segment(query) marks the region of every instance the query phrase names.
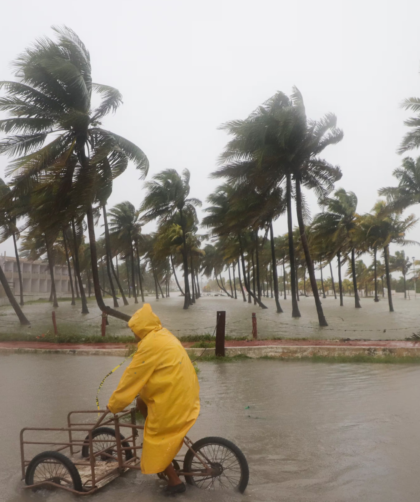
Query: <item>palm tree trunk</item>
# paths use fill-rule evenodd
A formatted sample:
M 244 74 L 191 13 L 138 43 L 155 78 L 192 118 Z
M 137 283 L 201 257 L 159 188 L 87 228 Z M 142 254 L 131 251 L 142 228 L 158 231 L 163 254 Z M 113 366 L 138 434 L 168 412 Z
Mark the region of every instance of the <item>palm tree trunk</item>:
M 331 260 L 329 262 L 330 272 L 332 284 L 333 293 L 336 300 L 337 299 L 336 290 L 334 280 L 333 272 L 332 267 Z
M 229 281 L 231 293 L 231 297 L 234 298 L 234 292 L 232 282 L 231 274 L 230 269 L 230 265 L 228 265 L 228 267 Z
M 75 304 L 75 299 L 73 282 L 72 278 L 71 267 L 68 250 L 67 241 L 65 233 L 65 231 L 63 228 L 62 233 L 63 237 L 63 241 L 65 252 L 66 260 L 68 268 L 69 279 L 71 290 L 72 298 L 71 305 L 74 306 Z
M 195 304 L 195 297 L 194 278 L 193 259 L 192 252 L 190 258 L 191 271 L 190 276 L 191 274 L 191 303 L 194 304 Z
M 298 271 L 299 265 L 297 259 L 296 261 L 296 266 L 295 270 L 296 276 L 296 294 L 297 300 L 299 303 L 300 299 L 299 282 Z
M 248 284 L 250 287 L 251 282 L 250 277 L 250 273 L 251 265 L 249 253 L 248 252 L 247 269 L 248 277 L 247 275 L 248 280 Z M 248 294 L 248 303 L 251 304 L 252 302 L 251 297 L 251 293 L 247 286 Z M 246 285 L 246 277 L 244 277 L 244 282 Z
M 177 277 L 173 261 L 173 258 L 172 253 L 170 256 L 173 273 L 176 283 L 183 297 L 185 294 L 180 285 Z
M 404 291 L 404 299 L 407 299 L 406 286 L 406 274 L 403 274 Z
M 76 297 L 76 299 L 80 299 L 78 283 L 76 269 L 74 261 L 74 258 L 73 260 L 73 264 L 74 278 L 74 282 Z
M 323 311 L 319 296 L 315 275 L 314 266 L 311 258 L 305 230 L 305 227 L 303 219 L 302 204 L 300 181 L 296 179 L 295 187 L 296 185 L 296 205 L 298 222 L 302 245 L 304 252 L 312 289 L 317 311 L 319 323 L 320 326 L 326 326 L 328 325 L 325 317 Z
M 287 300 L 287 296 L 286 281 L 285 261 L 285 260 L 284 256 L 283 258 L 283 284 L 284 300 Z
M 49 242 L 47 238 L 45 238 L 47 252 L 47 256 L 50 274 L 51 280 L 51 290 L 53 298 L 53 306 L 54 308 L 58 308 L 58 303 L 56 293 L 54 274 L 54 264 L 52 258 L 50 246 Z
M 258 231 L 255 231 L 255 240 L 256 258 L 257 286 L 258 296 L 258 298 L 261 302 L 261 291 L 260 272 L 259 251 Z
M 239 259 L 238 260 L 237 264 L 238 270 L 238 276 L 239 282 L 243 297 L 243 301 L 246 302 L 246 297 L 243 286 L 241 278 L 241 269 Z
M 220 289 L 227 294 L 228 297 L 232 298 L 232 297 L 229 292 L 228 292 L 224 286 L 223 282 L 223 278 L 221 276 L 220 279 L 220 283 L 216 273 L 215 274 L 216 281 Z
M 253 285 L 252 283 L 253 290 L 253 294 L 254 304 L 255 306 L 257 302 L 256 289 L 256 274 L 254 256 L 254 249 L 252 252 L 252 264 L 253 280 Z M 258 300 L 261 301 L 261 299 L 262 298 L 258 297 Z
M 385 295 L 384 290 L 384 279 L 382 274 L 381 278 L 382 294 L 383 299 Z
M 139 251 L 138 240 L 136 237 L 135 242 L 135 248 L 137 259 L 138 272 L 139 284 L 141 297 L 143 304 L 145 301 L 144 294 L 142 277 L 141 270 L 141 264 Z
M 73 247 L 73 264 L 75 269 L 76 279 L 78 283 L 82 305 L 82 314 L 88 314 L 89 312 L 87 305 L 87 303 L 81 275 L 79 257 L 79 246 L 75 226 L 74 220 L 72 220 Z
M 274 298 L 273 289 L 273 278 L 274 270 L 272 274 L 270 270 L 269 276 L 270 288 L 270 294 L 271 298 Z M 277 273 L 277 270 L 276 271 Z
M 339 286 L 340 304 L 340 306 L 343 306 L 343 289 L 341 273 L 341 265 L 340 252 L 338 252 L 337 255 L 338 268 Z
M 88 295 L 90 299 L 91 297 L 91 276 L 90 269 L 91 268 L 87 267 L 86 272 L 87 279 L 88 291 Z
M 161 295 L 162 299 L 165 298 L 165 294 L 164 296 L 163 291 L 161 285 L 161 284 L 158 279 L 157 277 L 157 281 Z
M 135 304 L 138 304 L 137 292 L 136 289 L 135 272 L 134 251 L 133 243 L 131 235 L 130 236 L 130 248 L 131 268 L 131 274 L 133 291 L 134 301 Z
M 355 308 L 361 308 L 359 297 L 358 293 L 357 282 L 355 267 L 355 252 L 354 248 L 352 248 L 351 253 L 351 262 L 353 281 L 353 286 L 355 298 Z
M 129 304 L 119 279 L 118 262 L 118 256 L 116 256 L 116 271 L 112 260 L 112 256 L 110 262 L 111 270 L 116 282 L 122 298 L 123 300 L 124 305 L 128 305 Z
M 286 186 L 287 212 L 288 234 L 289 253 L 290 267 L 291 271 L 290 276 L 291 293 L 292 301 L 292 317 L 301 317 L 297 301 L 296 288 L 295 258 L 293 238 L 292 210 L 291 197 L 291 176 L 289 172 L 286 176 L 287 185 Z
M 0 282 L 5 292 L 7 297 L 17 316 L 22 326 L 23 325 L 30 325 L 30 323 L 22 311 L 11 290 L 6 277 L 3 270 L 0 265 Z
M 388 246 L 388 245 L 384 247 L 384 255 L 386 274 L 386 281 L 388 293 L 388 297 L 389 309 L 390 312 L 394 312 L 392 297 L 391 286 L 391 282 L 389 265 Z
M 276 308 L 276 313 L 282 313 L 283 311 L 280 304 L 279 297 L 278 277 L 277 272 L 277 268 L 275 251 L 274 236 L 272 221 L 270 219 L 270 239 L 271 249 L 272 269 L 272 273 L 274 285 L 274 293 Z
M 377 273 L 377 248 L 375 245 L 374 250 L 374 276 L 375 292 L 374 302 L 379 302 L 378 292 Z
M 248 277 L 248 281 L 247 279 L 245 267 L 245 262 L 243 254 L 243 250 L 241 234 L 239 232 L 238 237 L 238 238 L 240 246 L 240 253 L 241 257 L 242 267 L 244 278 L 245 286 L 248 292 L 248 297 L 253 296 L 253 297 L 261 308 L 266 309 L 267 307 L 260 301 L 255 298 L 255 293 L 251 292 L 249 281 L 250 282 L 249 274 Z M 248 263 L 248 273 L 249 271 L 249 261 Z M 251 303 L 250 300 L 249 303 Z
M 131 316 L 125 314 L 105 305 L 102 295 L 100 287 L 96 244 L 94 222 L 92 206 L 89 204 L 87 211 L 87 218 L 89 238 L 90 245 L 91 261 L 93 283 L 96 301 L 100 310 L 110 316 L 115 317 L 127 322 L 130 320 Z
M 321 283 L 323 294 L 323 299 L 325 299 L 326 298 L 324 285 L 323 276 L 323 271 L 322 262 L 320 262 L 320 267 L 321 279 Z
M 190 295 L 188 277 L 188 260 L 187 251 L 186 236 L 186 232 L 182 209 L 180 211 L 180 215 L 182 232 L 183 244 L 183 248 L 182 253 L 183 257 L 184 279 L 184 287 L 185 291 L 184 298 L 184 304 L 183 309 L 188 309 L 190 305 Z
M 16 259 L 16 265 L 17 263 L 19 281 L 20 291 L 20 305 L 22 306 L 24 305 L 23 288 L 23 283 L 21 269 L 19 256 L 16 239 L 15 232 L 12 232 L 12 236 L 13 240 Z
M 104 203 L 103 208 L 103 213 L 105 233 L 105 241 L 107 260 L 107 267 L 109 279 L 112 295 L 114 299 L 114 307 L 119 307 L 118 302 L 116 296 L 115 290 L 112 279 L 112 274 L 116 281 L 118 288 L 123 299 L 124 305 L 129 305 L 125 295 L 115 271 L 114 266 L 112 259 L 112 252 L 108 225 L 107 216 L 106 206 Z
M 129 258 L 126 254 L 125 259 L 126 271 L 127 283 L 128 293 L 128 297 L 131 298 L 131 288 L 130 283 L 129 264 Z
M 199 272 L 198 267 L 195 274 L 196 279 L 197 293 L 197 297 L 200 298 L 201 298 L 201 293 L 199 281 Z M 169 291 L 169 287 L 168 285 L 168 289 Z
M 106 206 L 104 203 L 102 207 L 103 211 L 103 215 L 105 228 L 105 241 L 106 261 L 106 265 L 108 278 L 112 297 L 113 298 L 114 308 L 118 308 L 119 306 L 114 286 L 112 279 L 111 267 L 112 261 L 112 255 L 111 248 L 109 240 L 109 236 L 107 220 Z
M 155 286 L 155 294 L 157 302 L 159 300 L 159 296 L 158 283 L 155 270 L 153 266 L 152 267 L 152 272 L 154 280 Z
M 233 278 L 234 288 L 234 293 L 235 301 L 237 298 L 236 281 L 235 270 L 235 265 L 233 262 L 232 267 Z

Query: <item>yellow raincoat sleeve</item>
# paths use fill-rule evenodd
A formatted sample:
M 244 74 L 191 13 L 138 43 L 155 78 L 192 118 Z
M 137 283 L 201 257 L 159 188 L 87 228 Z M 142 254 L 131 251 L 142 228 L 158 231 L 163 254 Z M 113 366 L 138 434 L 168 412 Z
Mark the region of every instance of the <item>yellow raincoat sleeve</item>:
M 114 414 L 121 411 L 131 404 L 134 399 L 145 385 L 154 371 L 157 364 L 157 358 L 150 344 L 145 344 L 141 343 L 140 347 L 135 354 L 132 361 L 123 374 L 117 388 L 113 393 L 109 401 L 108 406 L 109 410 Z

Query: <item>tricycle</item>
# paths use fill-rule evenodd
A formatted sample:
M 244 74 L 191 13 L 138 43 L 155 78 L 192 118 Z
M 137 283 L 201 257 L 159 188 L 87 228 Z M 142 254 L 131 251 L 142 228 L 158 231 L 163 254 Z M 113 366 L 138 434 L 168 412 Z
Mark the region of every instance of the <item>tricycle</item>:
M 145 429 L 143 425 L 137 424 L 135 408 L 112 415 L 108 410 L 94 411 L 73 411 L 68 414 L 66 428 L 23 428 L 20 434 L 22 477 L 25 481 L 27 489 L 58 488 L 80 495 L 89 495 L 97 491 L 128 470 L 140 470 L 140 452 L 142 445 L 139 439 L 139 431 Z M 185 458 L 174 458 L 173 465 L 179 476 L 184 476 L 187 484 L 209 490 L 234 490 L 244 493 L 249 479 L 249 470 L 246 458 L 240 449 L 230 441 L 220 437 L 206 437 L 194 443 L 186 436 L 183 443 L 186 449 Z M 42 451 L 27 458 L 28 450 L 38 450 L 48 447 L 48 451 Z M 95 413 L 101 413 L 100 418 L 95 423 L 89 422 Z M 158 473 L 161 479 L 165 478 L 165 473 Z M 31 440 L 27 439 L 30 433 Z

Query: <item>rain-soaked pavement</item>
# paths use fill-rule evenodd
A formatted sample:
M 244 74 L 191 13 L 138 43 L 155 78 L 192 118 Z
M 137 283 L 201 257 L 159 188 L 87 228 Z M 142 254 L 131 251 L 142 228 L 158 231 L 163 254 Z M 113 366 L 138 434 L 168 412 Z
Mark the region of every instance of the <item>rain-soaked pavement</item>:
M 359 364 L 334 364 L 253 360 L 227 363 L 199 363 L 202 412 L 190 435 L 195 440 L 208 435 L 217 435 L 233 440 L 244 452 L 250 464 L 250 483 L 245 494 L 221 495 L 192 488 L 176 499 L 197 502 L 267 502 L 276 501 L 299 502 L 338 502 L 363 501 L 376 502 L 417 501 L 420 490 L 419 468 L 420 464 L 420 367 L 413 365 Z M 16 355 L 0 356 L 0 500 L 10 502 L 70 502 L 78 499 L 63 492 L 28 493 L 20 488 L 19 431 L 24 426 L 62 426 L 70 409 L 94 409 L 96 389 L 103 376 L 119 362 L 121 358 L 53 355 Z M 88 499 L 95 501 L 137 500 L 147 502 L 165 500 L 154 476 L 146 476 L 131 471 Z M 120 370 L 107 380 L 101 394 L 101 404 L 105 404 L 121 374 Z
M 389 313 L 387 300 L 383 299 L 378 303 L 374 303 L 372 298 L 361 299 L 362 309 L 354 309 L 354 298 L 344 297 L 344 307 L 339 307 L 339 301 L 331 297 L 322 300 L 324 310 L 329 326 L 325 328 L 319 328 L 313 298 L 301 298 L 299 305 L 302 317 L 298 319 L 291 319 L 291 298 L 281 302 L 284 313 L 276 315 L 274 301 L 270 298 L 263 299 L 269 308 L 264 310 L 244 302 L 240 299 L 234 300 L 224 297 L 203 297 L 186 311 L 182 309 L 183 298 L 174 296 L 158 301 L 150 296 L 146 298 L 161 319 L 162 324 L 178 336 L 210 333 L 214 332 L 217 310 L 225 310 L 227 319 L 226 334 L 232 336 L 247 336 L 252 334 L 251 316 L 254 311 L 257 315 L 259 337 L 318 338 L 324 339 L 343 338 L 380 340 L 385 339 L 403 339 L 419 331 L 420 321 L 420 297 L 408 299 L 394 297 L 395 312 Z M 31 328 L 21 328 L 12 309 L 8 306 L 0 307 L 0 334 L 19 333 L 29 333 L 38 336 L 52 331 L 51 304 L 43 302 L 25 305 L 24 311 L 32 324 Z M 101 316 L 93 298 L 89 303 L 90 314 L 85 316 L 80 315 L 80 304 L 72 307 L 69 301 L 62 301 L 56 313 L 59 332 L 83 335 L 100 335 Z M 115 318 L 110 318 L 107 334 L 124 335 L 130 334 L 126 324 Z M 132 298 L 129 305 L 120 309 L 129 314 L 134 313 L 142 304 L 134 305 Z

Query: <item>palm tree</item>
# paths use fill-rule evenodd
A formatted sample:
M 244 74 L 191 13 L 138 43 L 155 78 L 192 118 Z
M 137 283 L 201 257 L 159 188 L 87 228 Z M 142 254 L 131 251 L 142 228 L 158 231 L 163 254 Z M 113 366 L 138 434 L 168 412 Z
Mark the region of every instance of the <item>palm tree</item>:
M 105 305 L 100 288 L 95 237 L 93 206 L 97 201 L 97 177 L 103 168 L 104 158 L 108 159 L 113 179 L 124 171 L 129 161 L 133 161 L 143 177 L 147 174 L 148 160 L 144 153 L 130 141 L 100 127 L 100 122 L 108 113 L 116 110 L 122 101 L 120 92 L 112 87 L 92 83 L 90 56 L 84 44 L 70 28 L 54 28 L 58 40 L 42 39 L 21 54 L 14 64 L 16 81 L 0 82 L 0 87 L 7 91 L 0 103 L 0 111 L 8 111 L 11 117 L 0 121 L 0 131 L 11 134 L 0 142 L 0 153 L 16 157 L 9 165 L 8 173 L 14 175 L 14 184 L 20 188 L 30 189 L 31 182 L 38 177 L 60 169 L 67 182 L 67 193 L 72 196 L 72 205 L 82 207 L 87 217 L 90 246 L 93 283 L 98 306 L 103 312 L 126 321 L 130 317 Z M 92 94 L 95 90 L 102 99 L 97 109 L 92 107 Z M 59 206 L 63 203 L 58 196 L 55 203 Z
M 388 209 L 391 211 L 396 211 L 400 212 L 410 206 L 420 203 L 420 156 L 415 161 L 412 157 L 403 158 L 402 166 L 394 170 L 393 175 L 398 179 L 398 187 L 386 187 L 382 188 L 378 191 L 379 195 L 386 197 L 388 204 Z
M 6 277 L 2 268 L 0 264 L 0 283 L 2 286 L 10 303 L 19 319 L 20 323 L 23 325 L 30 325 L 30 323 L 22 311 L 11 290 Z
M 17 218 L 12 216 L 9 211 L 2 209 L 0 212 L 0 228 L 2 232 L 0 236 L 0 242 L 3 242 L 12 237 L 13 241 L 19 280 L 20 296 L 20 305 L 24 306 L 23 289 L 23 285 L 19 254 L 17 246 L 17 240 L 19 237 L 19 230 L 17 226 Z M 9 186 L 5 184 L 1 178 L 0 181 L 0 200 L 8 196 L 11 191 Z
M 389 246 L 392 242 L 400 245 L 415 244 L 419 243 L 406 239 L 406 233 L 415 226 L 418 220 L 413 214 L 404 219 L 397 213 L 393 213 L 389 206 L 383 201 L 378 201 L 374 206 L 375 224 L 371 228 L 371 247 L 383 248 L 386 281 L 388 293 L 388 300 L 390 313 L 394 311 L 392 299 L 391 288 Z
M 336 128 L 336 117 L 330 113 L 318 122 L 307 120 L 303 99 L 298 89 L 294 88 L 291 98 L 279 92 L 267 101 L 245 120 L 227 123 L 222 127 L 235 137 L 228 144 L 220 160 L 225 164 L 213 176 L 226 177 L 234 182 L 236 178 L 247 178 L 258 189 L 266 190 L 285 185 L 288 225 L 290 263 L 292 268 L 292 285 L 293 317 L 300 317 L 297 301 L 295 281 L 292 214 L 293 181 L 300 235 L 314 296 L 320 326 L 328 325 L 323 312 L 316 284 L 314 268 L 311 257 L 305 229 L 305 221 L 306 208 L 301 190 L 302 185 L 317 192 L 318 196 L 325 196 L 333 187 L 334 182 L 341 178 L 341 171 L 319 158 L 319 154 L 329 145 L 339 142 L 343 136 L 342 131 Z
M 184 304 L 184 309 L 188 309 L 191 303 L 191 296 L 188 278 L 188 258 L 187 245 L 188 219 L 196 220 L 196 207 L 201 205 L 201 201 L 194 198 L 189 198 L 190 186 L 190 173 L 188 169 L 184 170 L 181 176 L 175 169 L 167 169 L 157 174 L 152 181 L 146 182 L 145 187 L 147 192 L 139 211 L 144 213 L 142 217 L 143 221 L 147 222 L 158 219 L 160 224 L 170 220 L 177 216 L 182 230 L 183 246 L 184 290 L 185 291 Z
M 343 189 L 339 189 L 334 193 L 334 197 L 325 197 L 320 201 L 325 208 L 325 212 L 319 213 L 314 219 L 312 227 L 313 233 L 320 239 L 324 239 L 329 241 L 331 248 L 337 256 L 339 277 L 340 295 L 340 306 L 343 306 L 343 300 L 341 274 L 342 254 L 349 252 L 351 256 L 351 263 L 355 301 L 355 308 L 361 308 L 357 288 L 357 284 L 355 266 L 355 257 L 357 244 L 356 235 L 356 230 L 359 224 L 359 217 L 356 212 L 358 199 L 353 192 L 347 192 Z
M 396 251 L 394 256 L 390 256 L 390 261 L 391 269 L 397 270 L 401 273 L 403 277 L 404 287 L 404 298 L 407 299 L 406 282 L 406 276 L 412 264 L 409 258 L 405 256 L 405 251 Z
M 136 289 L 135 268 L 136 270 L 135 259 L 135 249 L 136 243 L 141 232 L 141 226 L 139 220 L 139 214 L 133 205 L 129 201 L 125 201 L 114 206 L 108 213 L 110 217 L 110 234 L 123 246 L 126 256 L 130 257 L 131 267 L 131 286 L 133 293 L 135 303 L 138 303 Z M 144 296 L 141 290 L 142 301 L 144 302 Z

